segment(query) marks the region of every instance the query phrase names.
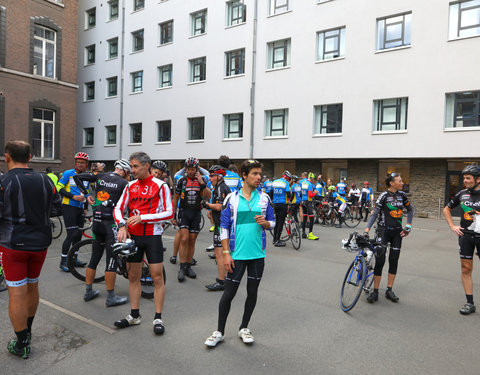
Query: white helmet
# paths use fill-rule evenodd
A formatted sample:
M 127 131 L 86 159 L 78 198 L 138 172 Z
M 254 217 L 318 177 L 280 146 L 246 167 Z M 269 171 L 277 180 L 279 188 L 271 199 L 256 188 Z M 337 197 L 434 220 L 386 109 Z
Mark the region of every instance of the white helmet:
M 131 172 L 131 166 L 128 160 L 124 159 L 119 159 L 114 163 L 114 167 L 117 168 L 119 168 L 129 172 Z

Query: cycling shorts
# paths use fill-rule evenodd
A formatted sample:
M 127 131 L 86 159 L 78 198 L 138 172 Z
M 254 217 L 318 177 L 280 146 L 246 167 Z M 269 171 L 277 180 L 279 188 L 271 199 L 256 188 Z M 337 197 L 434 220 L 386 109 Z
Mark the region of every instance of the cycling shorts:
M 234 260 L 234 264 L 235 266 L 232 273 L 227 273 L 226 280 L 229 280 L 235 283 L 240 283 L 246 269 L 248 278 L 258 281 L 260 281 L 263 275 L 264 268 L 265 262 L 264 258 L 257 258 L 259 259 L 245 260 Z
M 134 241 L 137 247 L 137 253 L 133 256 L 128 258 L 128 262 L 133 263 L 141 263 L 145 254 L 149 264 L 155 264 L 163 262 L 163 244 L 161 235 L 140 236 L 136 236 L 132 235 L 131 237 Z
M 397 228 L 391 228 L 380 226 L 378 226 L 376 233 L 376 241 L 381 242 L 379 243 L 385 244 L 390 243 L 390 250 L 401 250 L 402 239 L 401 235 L 402 229 L 401 227 Z
M 3 270 L 6 283 L 9 287 L 17 287 L 22 286 L 28 283 L 37 283 L 47 253 L 47 249 L 39 251 L 25 251 L 9 249 L 0 247 L 0 252 L 3 252 L 2 259 Z
M 302 201 L 301 203 L 303 210 L 303 216 L 308 216 L 313 217 L 313 202 L 311 201 Z
M 215 248 L 221 248 L 222 246 L 221 240 L 220 237 L 220 226 L 215 225 L 215 228 L 213 234 L 213 243 Z
M 179 210 L 178 219 L 178 225 L 180 229 L 188 229 L 190 233 L 199 233 L 200 231 L 201 215 L 201 211 L 197 209 L 186 208 Z
M 480 252 L 480 235 L 474 235 L 466 233 L 462 236 L 458 236 L 459 244 L 459 253 L 461 259 L 473 259 L 475 248 L 477 249 L 477 254 L 480 258 L 479 250 Z
M 74 229 L 83 228 L 84 222 L 84 212 L 83 208 L 76 207 L 68 205 L 63 205 L 63 216 L 66 230 L 70 230 Z
M 116 242 L 117 230 L 117 226 L 113 220 L 108 220 L 98 221 L 94 220 L 92 227 L 93 236 L 94 242 L 92 246 L 92 255 L 87 268 L 96 269 L 103 255 L 104 249 L 106 250 L 106 272 L 116 272 L 116 265 L 112 257 L 112 245 Z

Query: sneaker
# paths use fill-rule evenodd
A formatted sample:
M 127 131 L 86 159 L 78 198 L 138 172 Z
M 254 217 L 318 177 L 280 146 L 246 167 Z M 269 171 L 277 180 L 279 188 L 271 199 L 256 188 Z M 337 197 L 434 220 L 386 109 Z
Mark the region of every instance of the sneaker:
M 375 292 L 370 293 L 368 297 L 367 298 L 367 302 L 372 303 L 376 302 L 377 300 L 378 302 L 378 292 L 373 291 Z
M 134 325 L 139 325 L 141 322 L 141 316 L 140 316 L 137 318 L 132 317 L 129 313 L 125 318 L 114 322 L 114 325 L 119 328 L 125 328 Z
M 463 315 L 468 315 L 475 312 L 476 310 L 476 308 L 474 304 L 469 303 L 465 303 L 465 305 L 458 311 Z
M 195 258 L 192 258 L 192 263 L 191 261 L 190 265 L 193 266 L 197 265 L 197 262 Z
M 242 340 L 245 344 L 251 344 L 254 342 L 254 338 L 251 332 L 248 328 L 242 328 L 238 333 L 238 335 Z
M 181 266 L 178 272 L 178 274 L 177 278 L 179 282 L 183 282 L 185 279 L 185 268 L 184 268 Z
M 69 269 L 67 265 L 67 258 L 65 257 L 61 257 L 61 261 L 59 267 L 62 271 L 67 272 L 69 272 Z
M 276 247 L 285 247 L 286 245 L 287 244 L 283 241 L 279 240 L 273 245 Z
M 128 300 L 129 299 L 125 296 L 121 296 L 115 295 L 111 298 L 107 298 L 106 301 L 106 305 L 107 307 L 111 307 L 125 304 Z
M 165 330 L 163 322 L 161 319 L 155 319 L 153 322 L 153 326 L 154 326 L 153 330 L 155 334 L 160 335 L 162 335 L 163 334 Z
M 190 278 L 194 279 L 198 276 L 196 274 L 190 266 L 188 263 L 185 269 L 185 275 Z
M 205 249 L 207 252 L 215 251 L 214 250 L 214 244 L 211 245 Z
M 310 232 L 306 237 L 307 239 L 312 240 L 319 240 L 319 237 L 318 237 L 312 234 L 314 233 Z
M 306 233 L 304 231 L 302 234 L 302 239 L 306 239 L 307 237 Z
M 90 291 L 85 293 L 84 296 L 84 301 L 87 302 L 92 300 L 99 296 L 100 293 L 99 290 L 92 290 Z
M 87 264 L 87 262 L 84 262 L 77 259 L 79 258 L 76 258 L 75 261 L 75 266 L 80 268 L 84 268 Z
M 393 302 L 397 302 L 399 301 L 399 297 L 395 295 L 395 294 L 392 289 L 387 289 L 385 295 L 385 297 Z
M 216 282 L 208 285 L 205 285 L 206 288 L 211 291 L 223 291 L 224 289 L 224 284 L 217 281 Z
M 223 341 L 224 339 L 224 337 L 221 332 L 217 331 L 215 331 L 206 339 L 205 344 L 205 345 L 211 347 L 215 347 L 218 343 Z
M 15 340 L 10 340 L 10 341 L 7 346 L 7 349 L 10 353 L 20 357 L 23 359 L 27 359 L 29 358 L 30 350 L 30 346 L 28 345 L 22 348 L 17 347 L 17 341 Z
M 176 264 L 177 258 L 176 256 L 172 256 L 171 258 L 170 256 L 170 263 L 175 264 Z
M 212 225 L 209 230 L 210 232 L 214 232 L 215 228 L 215 227 L 216 226 Z

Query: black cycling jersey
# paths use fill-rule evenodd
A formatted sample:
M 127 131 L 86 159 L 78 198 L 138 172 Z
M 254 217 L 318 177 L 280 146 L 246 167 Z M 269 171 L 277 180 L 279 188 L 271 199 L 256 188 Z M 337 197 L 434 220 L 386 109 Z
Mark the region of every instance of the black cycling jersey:
M 212 193 L 212 204 L 217 204 L 219 203 L 223 205 L 224 200 L 228 194 L 232 193 L 230 189 L 227 185 L 223 179 L 214 187 L 214 189 Z M 220 223 L 221 211 L 216 211 L 212 210 L 212 216 L 214 223 L 215 226 L 220 226 Z
M 128 184 L 129 182 L 116 173 L 112 172 L 106 172 L 97 174 L 89 173 L 84 173 L 73 176 L 75 182 L 84 195 L 88 192 L 83 185 L 83 181 L 87 181 L 95 184 L 95 204 L 92 206 L 94 214 L 94 220 L 113 220 L 113 210 L 121 195 L 124 189 Z
M 447 205 L 451 209 L 455 208 L 456 206 L 460 205 L 463 211 L 463 214 L 461 218 L 460 225 L 465 233 L 470 234 L 480 234 L 480 190 L 470 191 L 468 189 L 464 189 L 457 193 Z
M 377 217 L 379 215 L 378 226 L 385 227 L 388 229 L 393 229 L 402 228 L 403 209 L 407 209 L 408 215 L 407 222 L 411 224 L 413 217 L 413 207 L 410 203 L 406 194 L 402 191 L 398 191 L 394 193 L 387 190 L 380 195 L 376 202 L 374 211 L 366 227 L 371 228 Z
M 179 208 L 192 208 L 196 209 L 201 210 L 202 191 L 206 186 L 205 180 L 203 185 L 201 185 L 196 178 L 191 179 L 187 176 L 182 176 L 177 182 L 175 192 L 177 194 L 179 194 Z

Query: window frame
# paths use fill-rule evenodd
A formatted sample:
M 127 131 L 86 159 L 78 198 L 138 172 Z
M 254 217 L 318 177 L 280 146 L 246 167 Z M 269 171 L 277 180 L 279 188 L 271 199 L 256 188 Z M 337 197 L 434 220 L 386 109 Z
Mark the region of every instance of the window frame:
M 476 0 L 462 0 L 458 1 L 452 2 L 449 5 L 449 40 L 480 36 L 480 21 L 476 24 L 462 27 L 462 12 L 478 9 L 478 12 L 480 12 L 480 4 L 466 7 L 462 9 L 462 4 L 466 4 Z M 467 31 L 473 29 L 478 29 L 474 34 L 466 33 L 466 35 L 461 35 L 462 31 Z
M 96 45 L 94 44 L 90 45 L 85 47 L 85 66 L 91 65 L 95 64 L 96 56 Z M 92 54 L 91 47 L 93 47 L 93 52 Z M 93 57 L 93 58 L 90 57 L 94 56 Z
M 131 32 L 132 38 L 132 53 L 140 52 L 144 50 L 144 28 Z M 139 42 L 141 39 L 141 48 Z
M 332 60 L 345 57 L 346 33 L 346 27 L 344 26 L 334 28 L 320 31 L 317 32 L 317 45 L 316 62 Z M 337 38 L 337 50 L 330 50 L 326 51 L 327 45 L 327 40 Z M 327 36 L 326 33 L 338 32 L 338 35 Z M 330 57 L 325 55 L 330 55 L 336 51 L 338 55 Z M 322 46 L 320 49 L 320 42 L 322 39 Z M 319 55 L 322 54 L 322 56 Z
M 243 139 L 243 113 L 242 112 L 238 113 L 224 114 L 224 130 L 223 139 L 226 140 L 226 139 L 231 140 L 239 140 Z M 238 121 L 238 129 L 237 131 L 233 131 L 231 130 L 231 126 L 234 121 Z M 238 137 L 230 136 L 233 134 L 238 134 Z M 232 118 L 232 116 L 239 116 L 236 118 Z
M 164 143 L 171 142 L 171 125 L 172 121 L 170 120 L 161 120 L 157 121 L 157 143 Z M 164 126 L 161 125 L 167 125 L 168 129 L 167 135 L 163 135 L 163 137 L 167 137 L 169 139 L 163 139 L 161 135 L 161 134 L 165 133 L 160 129 Z
M 133 0 L 133 12 L 135 12 L 141 10 L 145 8 L 145 0 Z
M 139 93 L 143 92 L 143 70 L 139 70 L 139 71 L 132 72 L 130 73 L 132 85 L 131 86 L 131 93 Z M 140 86 L 137 85 L 137 81 L 140 80 Z
M 189 60 L 190 66 L 190 83 L 198 83 L 206 81 L 206 56 L 202 57 L 196 58 Z M 199 70 L 200 70 L 198 75 L 195 74 L 196 66 L 199 66 Z M 196 79 L 197 76 L 200 79 Z
M 271 0 L 269 2 L 269 15 L 271 16 L 288 12 L 291 10 L 290 7 L 290 0 Z M 283 5 L 277 5 L 277 1 L 283 1 L 287 4 Z M 279 10 L 279 9 L 287 7 L 286 8 L 285 10 Z
M 445 130 L 473 130 L 480 129 L 480 90 L 472 90 L 468 91 L 456 92 L 446 94 L 446 115 Z M 463 105 L 471 102 L 471 107 L 473 107 L 471 114 L 464 114 L 465 112 L 460 113 L 459 109 L 459 105 Z M 467 118 L 467 125 L 465 125 L 465 119 L 466 115 L 471 117 L 477 123 L 473 124 L 468 124 L 469 122 Z M 458 97 L 461 95 L 465 96 L 468 95 L 472 95 L 472 98 Z M 461 122 L 461 126 L 457 125 Z
M 173 43 L 174 39 L 174 20 L 172 19 L 167 21 L 166 21 L 159 24 L 159 28 L 160 36 L 159 45 L 163 45 Z M 166 29 L 167 33 L 164 33 Z M 169 40 L 168 38 L 169 35 Z
M 291 66 L 290 60 L 291 44 L 291 38 L 282 39 L 270 42 L 267 43 L 267 49 L 268 49 L 267 53 L 268 59 L 267 64 L 267 69 L 270 70 L 280 69 L 287 68 Z M 276 51 L 283 48 L 283 60 L 275 60 L 276 56 Z M 274 65 L 281 63 L 281 66 L 276 66 Z M 284 45 L 277 45 L 281 43 Z
M 338 135 L 342 134 L 343 120 L 343 103 L 333 103 L 331 104 L 318 105 L 314 106 L 314 136 L 325 135 Z M 334 125 L 329 125 L 329 114 L 332 114 L 332 116 L 336 122 Z M 328 130 L 334 129 L 334 131 L 330 131 Z
M 288 124 L 289 108 L 280 108 L 282 109 L 265 110 L 266 121 L 265 132 L 265 137 L 269 138 L 284 137 L 288 137 Z M 282 126 L 279 130 L 278 128 L 274 129 L 273 127 L 274 119 L 282 117 Z M 279 131 L 283 132 L 280 136 L 276 134 L 274 135 L 271 133 Z M 277 114 L 274 114 L 274 112 L 278 112 Z M 282 114 L 278 113 L 283 112 Z
M 225 52 L 225 64 L 226 62 L 225 71 L 225 77 L 231 77 L 245 74 L 245 48 L 240 48 L 242 49 L 238 49 Z M 232 64 L 235 60 L 235 66 L 232 70 Z M 238 58 L 241 61 L 236 62 Z M 232 54 L 237 53 L 235 56 Z
M 118 58 L 118 37 L 114 37 L 107 40 L 108 47 L 107 52 L 107 59 L 114 59 Z M 115 45 L 115 54 L 113 57 L 112 52 L 112 45 Z M 115 41 L 115 44 L 112 43 Z
M 113 146 L 117 145 L 117 126 L 115 125 L 106 125 L 105 128 L 105 146 Z M 110 142 L 109 133 L 113 128 L 114 130 L 114 143 L 108 143 Z
M 55 79 L 57 78 L 57 71 L 56 73 L 57 65 L 57 31 L 53 29 L 38 24 L 34 24 L 33 37 L 33 66 L 32 71 L 34 75 Z M 38 74 L 38 70 L 37 65 L 35 62 L 35 41 L 40 41 L 42 44 L 41 52 L 42 68 L 42 74 Z M 47 75 L 47 69 L 48 65 L 47 60 L 47 44 L 53 45 L 53 61 L 52 76 Z M 45 35 L 45 31 L 49 31 L 52 32 L 54 37 L 53 40 L 49 39 L 44 36 L 42 37 L 35 34 L 37 28 L 43 30 L 43 34 Z
M 193 118 L 188 118 L 188 141 L 204 141 L 205 137 L 205 117 L 191 117 Z M 201 138 L 192 138 L 194 133 L 192 128 L 196 125 L 199 126 L 200 124 L 202 128 L 200 134 Z M 194 123 L 194 121 L 201 121 L 201 123 L 197 124 Z
M 226 3 L 227 7 L 227 27 L 231 27 L 247 23 L 246 22 L 246 4 L 239 0 L 231 0 Z M 237 17 L 234 16 L 235 10 L 237 11 Z
M 85 90 L 84 97 L 84 101 L 86 102 L 95 100 L 95 81 L 88 81 L 90 82 L 85 82 L 84 87 L 84 92 Z M 89 95 L 90 90 L 92 92 L 92 96 L 90 98 Z
M 165 64 L 167 65 L 159 66 L 157 67 L 158 75 L 158 88 L 168 88 L 173 86 L 173 64 Z M 169 72 L 169 81 L 165 81 L 163 80 L 165 72 Z M 167 68 L 171 68 L 169 69 L 167 71 Z
M 40 145 L 41 143 L 40 152 L 40 156 L 34 156 L 34 148 L 33 135 L 30 135 L 30 141 L 32 145 L 32 151 L 31 149 L 32 158 L 39 159 L 47 159 L 51 160 L 55 158 L 55 146 L 56 138 L 55 140 L 56 126 L 56 111 L 51 109 L 39 107 L 34 107 L 32 113 L 32 123 L 33 127 L 40 124 Z M 45 125 L 52 125 L 52 137 L 51 141 L 52 147 L 52 157 L 45 157 Z M 52 113 L 52 120 L 44 120 L 44 114 L 45 110 Z M 42 119 L 34 117 L 35 110 L 42 110 Z
M 191 20 L 191 24 L 190 37 L 194 37 L 206 34 L 207 32 L 207 17 L 208 15 L 207 8 L 194 12 L 190 14 Z M 197 28 L 197 20 L 200 20 L 201 24 L 200 28 Z
M 109 7 L 108 14 L 108 21 L 112 21 L 118 19 L 119 17 L 119 0 L 109 0 L 108 3 Z M 112 10 L 115 9 L 116 7 L 116 14 L 112 13 Z
M 374 100 L 374 133 L 393 132 L 403 132 L 407 131 L 408 127 L 408 97 L 399 97 L 397 98 L 391 98 Z M 384 121 L 385 113 L 385 109 L 389 109 L 391 108 L 395 108 L 395 122 L 390 122 L 392 121 L 386 122 Z M 389 104 L 385 105 L 384 102 L 387 101 L 396 100 L 394 105 Z M 385 127 L 394 125 L 396 129 L 382 129 Z
M 383 51 L 390 50 L 396 48 L 402 48 L 411 46 L 411 33 L 412 11 L 402 13 L 379 18 L 376 21 L 377 34 L 376 49 L 378 51 Z M 401 32 L 401 37 L 394 39 L 387 39 L 389 25 L 391 27 L 396 25 L 402 25 Z M 389 23 L 386 21 L 391 20 L 398 18 L 399 17 L 403 17 L 402 21 L 398 21 Z M 395 42 L 401 42 L 400 45 L 387 46 L 387 44 L 397 43 Z M 381 24 L 383 21 L 383 27 Z M 383 29 L 383 32 L 380 30 Z M 408 41 L 405 39 L 408 38 Z
M 85 13 L 85 30 L 91 29 L 95 27 L 96 25 L 96 7 L 92 7 L 92 8 L 86 10 Z
M 93 127 L 83 128 L 83 147 L 92 147 L 94 146 L 94 142 L 95 128 Z M 91 135 L 91 145 L 89 142 L 89 138 Z M 91 130 L 91 134 L 92 135 L 88 134 Z
M 118 95 L 118 76 L 114 76 L 106 78 L 107 84 L 107 93 L 106 97 L 108 98 L 117 97 Z M 113 81 L 115 84 L 115 93 L 113 94 L 112 95 L 111 88 Z
M 136 122 L 138 123 L 130 123 L 130 144 L 142 144 L 143 137 L 142 124 L 141 122 Z M 140 140 L 141 141 L 136 141 L 135 137 L 138 136 L 139 133 Z

